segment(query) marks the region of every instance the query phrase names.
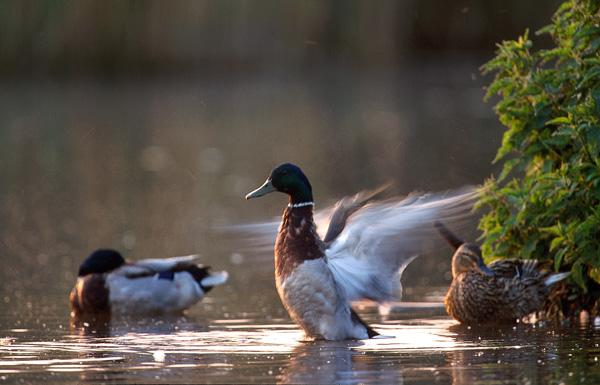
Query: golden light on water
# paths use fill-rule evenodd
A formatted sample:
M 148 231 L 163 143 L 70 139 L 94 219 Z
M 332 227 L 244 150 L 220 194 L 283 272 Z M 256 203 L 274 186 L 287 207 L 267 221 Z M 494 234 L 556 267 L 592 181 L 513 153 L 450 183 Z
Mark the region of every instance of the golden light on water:
M 220 365 L 220 363 L 185 362 L 195 358 L 200 361 L 204 358 L 223 354 L 246 355 L 250 354 L 271 356 L 291 353 L 304 350 L 316 343 L 304 342 L 302 333 L 295 325 L 289 324 L 274 325 L 245 323 L 251 320 L 238 320 L 235 325 L 225 320 L 220 322 L 214 322 L 220 327 L 205 332 L 183 331 L 172 333 L 130 332 L 119 334 L 119 327 L 113 329 L 117 335 L 104 337 L 72 335 L 55 341 L 35 341 L 19 342 L 18 334 L 11 341 L 0 346 L 0 368 L 40 366 L 53 371 L 76 371 L 86 369 L 100 368 L 107 363 L 125 362 L 130 369 L 148 366 L 165 365 L 180 367 L 194 367 L 206 365 Z M 445 320 L 439 320 L 434 322 L 421 322 L 417 324 L 386 324 L 373 326 L 383 335 L 379 338 L 352 342 L 327 343 L 326 347 L 366 352 L 370 351 L 385 352 L 425 351 L 430 350 L 442 351 L 471 348 L 470 344 L 457 342 L 454 334 L 446 329 L 454 322 Z M 44 359 L 48 354 L 62 358 Z
M 194 378 L 212 379 L 214 383 L 223 378 L 235 378 L 237 382 L 243 382 L 249 370 L 257 381 L 287 383 L 360 383 L 369 378 L 385 383 L 399 383 L 409 378 L 432 379 L 446 383 L 450 379 L 455 379 L 454 384 L 469 384 L 475 372 L 463 373 L 462 367 L 471 369 L 471 364 L 504 363 L 517 356 L 544 362 L 572 345 L 559 346 L 567 340 L 559 338 L 541 348 L 539 337 L 547 333 L 540 327 L 533 329 L 525 326 L 491 331 L 494 338 L 469 329 L 457 330 L 458 324 L 446 318 L 401 320 L 391 320 L 371 324 L 383 337 L 368 340 L 332 342 L 322 341 L 304 341 L 302 332 L 293 324 L 279 321 L 273 324 L 249 318 L 240 318 L 233 320 L 217 320 L 208 327 L 183 319 L 165 329 L 165 320 L 130 322 L 113 321 L 109 324 L 74 327 L 52 340 L 37 340 L 17 332 L 3 339 L 0 345 L 0 378 L 21 375 L 31 376 L 42 373 L 50 373 L 80 380 L 97 380 L 130 378 L 135 380 L 146 379 L 151 382 L 160 380 L 176 382 Z

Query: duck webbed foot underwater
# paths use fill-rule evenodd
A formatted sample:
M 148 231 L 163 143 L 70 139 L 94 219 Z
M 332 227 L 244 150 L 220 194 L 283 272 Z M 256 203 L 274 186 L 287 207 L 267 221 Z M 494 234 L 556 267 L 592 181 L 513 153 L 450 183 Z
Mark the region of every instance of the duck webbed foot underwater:
M 452 274 L 453 280 L 445 298 L 445 305 L 447 313 L 459 322 L 470 325 L 512 323 L 532 313 L 542 310 L 552 290 L 553 285 L 567 277 L 569 273 L 553 273 L 549 263 L 543 263 L 536 260 L 502 259 L 486 265 L 482 257 L 481 250 L 476 244 L 464 242 L 457 237 L 439 221 L 435 226 L 441 234 L 455 250 L 452 259 Z
M 404 198 L 378 200 L 383 189 L 366 192 L 342 199 L 334 207 L 313 214 L 314 203 L 311 183 L 300 168 L 289 162 L 275 168 L 261 187 L 249 193 L 245 199 L 257 198 L 276 191 L 287 194 L 290 200 L 283 212 L 274 247 L 276 287 L 283 304 L 291 317 L 304 331 L 307 338 L 331 340 L 374 338 L 378 333 L 366 324 L 351 307 L 351 302 L 363 299 L 384 302 L 398 299 L 401 294 L 400 278 L 404 269 L 421 251 L 423 245 L 435 238 L 433 225 L 435 221 L 453 222 L 467 218 L 477 193 L 471 188 L 444 194 L 412 194 Z M 314 218 L 323 223 L 320 229 L 328 228 L 321 239 Z M 271 234 L 270 227 L 260 226 L 262 236 Z

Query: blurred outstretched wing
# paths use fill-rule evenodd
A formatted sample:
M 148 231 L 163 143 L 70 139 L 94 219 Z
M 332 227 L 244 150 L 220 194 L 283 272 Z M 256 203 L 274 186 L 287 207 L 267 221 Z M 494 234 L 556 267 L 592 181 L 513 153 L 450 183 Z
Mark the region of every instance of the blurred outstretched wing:
M 280 216 L 270 221 L 257 222 L 235 225 L 220 226 L 217 230 L 228 233 L 235 233 L 237 241 L 241 242 L 254 252 L 263 253 L 272 258 L 274 245 L 281 220 Z M 314 214 L 314 218 L 319 236 L 323 239 L 329 226 L 329 219 L 336 206 L 336 204 L 322 209 L 316 210 Z
M 317 227 L 317 232 L 328 248 L 334 239 L 338 236 L 344 227 L 347 220 L 353 213 L 369 202 L 379 197 L 383 192 L 389 188 L 390 184 L 386 184 L 376 189 L 367 191 L 360 192 L 352 196 L 344 197 L 332 205 L 322 209 L 315 210 L 314 215 L 314 220 Z M 234 232 L 240 241 L 250 246 L 252 250 L 272 256 L 274 245 L 281 219 L 279 216 L 271 221 L 250 223 L 237 225 L 228 225 L 220 228 L 221 231 L 230 232 Z
M 328 248 L 343 230 L 349 217 L 368 203 L 379 197 L 385 191 L 392 185 L 388 183 L 376 189 L 367 191 L 363 191 L 349 197 L 345 197 L 338 201 L 328 213 L 329 221 L 328 219 L 327 231 L 324 237 L 322 237 L 323 241 Z
M 403 199 L 394 199 L 366 204 L 357 210 L 347 219 L 344 227 L 326 251 L 327 262 L 331 269 L 337 284 L 343 289 L 349 300 L 370 299 L 382 302 L 393 299 L 400 295 L 400 277 L 405 267 L 423 250 L 423 246 L 436 240 L 439 236 L 434 226 L 434 222 L 453 223 L 461 222 L 470 217 L 473 204 L 477 196 L 475 188 L 465 188 L 445 193 L 412 194 Z

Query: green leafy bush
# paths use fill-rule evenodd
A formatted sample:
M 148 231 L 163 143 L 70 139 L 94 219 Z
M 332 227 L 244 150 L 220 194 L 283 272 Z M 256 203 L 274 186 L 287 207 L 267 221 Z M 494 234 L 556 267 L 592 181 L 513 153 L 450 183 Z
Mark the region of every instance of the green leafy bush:
M 537 34 L 548 34 L 553 42 L 553 48 L 535 50 L 527 32 L 516 41 L 506 41 L 499 45 L 496 57 L 483 66 L 484 73 L 495 72 L 495 77 L 487 91 L 487 99 L 497 94 L 500 98 L 494 109 L 506 130 L 495 160 L 503 163 L 503 169 L 498 178 L 489 179 L 483 186 L 479 206 L 490 210 L 480 221 L 484 241 L 483 250 L 485 256 L 531 258 L 554 261 L 554 270 L 571 271 L 561 310 L 569 315 L 585 308 L 598 314 L 597 300 L 600 296 L 600 25 L 600 0 L 571 0 L 563 3 L 553 17 L 552 23 Z

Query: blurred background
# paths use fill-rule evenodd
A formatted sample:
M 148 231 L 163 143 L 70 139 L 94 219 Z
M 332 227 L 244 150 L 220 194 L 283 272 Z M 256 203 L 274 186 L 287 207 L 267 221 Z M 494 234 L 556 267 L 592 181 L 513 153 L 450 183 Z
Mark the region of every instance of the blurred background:
M 491 103 L 483 103 L 483 86 L 491 80 L 480 75 L 479 66 L 492 57 L 497 41 L 514 38 L 528 27 L 533 31 L 547 24 L 559 1 L 484 0 L 318 1 L 120 1 L 3 0 L 0 5 L 0 301 L 4 311 L 17 314 L 26 308 L 67 313 L 67 297 L 80 261 L 96 247 L 112 247 L 135 259 L 201 253 L 214 268 L 230 270 L 232 284 L 211 294 L 223 299 L 222 312 L 249 311 L 283 314 L 273 286 L 271 255 L 254 251 L 213 230 L 218 226 L 271 219 L 279 215 L 285 200 L 281 195 L 246 203 L 244 194 L 262 182 L 273 166 L 286 160 L 299 164 L 311 179 L 319 207 L 324 207 L 342 196 L 392 180 L 397 194 L 418 190 L 442 190 L 479 183 L 496 170 L 491 163 L 503 131 L 494 116 Z M 407 299 L 425 299 L 418 288 L 444 287 L 449 281 L 449 249 L 417 259 L 404 276 Z M 547 44 L 543 37 L 535 37 L 536 44 Z

